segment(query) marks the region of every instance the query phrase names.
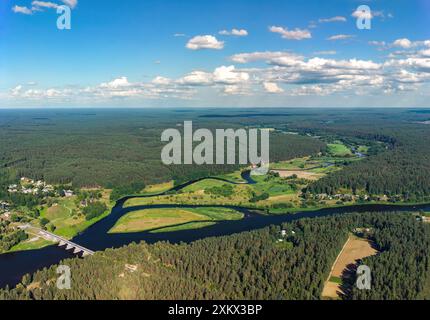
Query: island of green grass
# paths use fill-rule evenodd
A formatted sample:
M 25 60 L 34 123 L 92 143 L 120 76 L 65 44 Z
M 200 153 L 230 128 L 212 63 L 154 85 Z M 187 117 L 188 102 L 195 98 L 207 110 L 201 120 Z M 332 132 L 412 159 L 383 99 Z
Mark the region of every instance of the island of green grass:
M 120 218 L 115 225 L 108 233 L 129 233 L 146 231 L 161 232 L 165 232 L 206 227 L 219 221 L 232 220 L 238 220 L 243 218 L 243 214 L 232 209 L 212 207 L 207 207 L 203 208 L 180 208 L 158 209 L 145 209 L 132 212 Z

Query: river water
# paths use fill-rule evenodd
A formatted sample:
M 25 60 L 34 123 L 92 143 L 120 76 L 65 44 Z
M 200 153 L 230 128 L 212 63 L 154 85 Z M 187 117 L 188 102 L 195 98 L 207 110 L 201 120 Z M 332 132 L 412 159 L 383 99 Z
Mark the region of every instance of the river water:
M 153 208 L 185 208 L 218 207 L 213 205 L 204 206 L 178 205 L 152 205 L 123 208 L 125 201 L 134 197 L 126 197 L 117 202 L 110 215 L 88 228 L 81 234 L 75 237 L 72 241 L 91 250 L 97 251 L 109 248 L 118 248 L 133 242 L 145 241 L 149 243 L 164 241 L 175 243 L 183 242 L 187 243 L 209 237 L 229 235 L 236 233 L 258 229 L 271 225 L 278 224 L 304 218 L 310 218 L 354 212 L 382 212 L 424 210 L 430 210 L 430 204 L 415 206 L 377 205 L 361 205 L 322 209 L 315 211 L 301 212 L 293 214 L 275 215 L 263 215 L 249 209 L 235 206 L 219 206 L 221 207 L 232 208 L 245 214 L 243 220 L 223 221 L 211 226 L 194 230 L 184 230 L 172 232 L 158 233 L 143 232 L 122 234 L 109 234 L 108 232 L 120 217 L 132 211 Z M 13 286 L 19 283 L 23 275 L 34 272 L 38 270 L 58 263 L 64 259 L 76 256 L 57 246 L 50 246 L 41 249 L 4 254 L 0 255 L 0 287 Z M 247 172 L 242 177 L 249 183 L 254 183 Z M 196 181 L 192 181 L 173 189 L 178 190 Z

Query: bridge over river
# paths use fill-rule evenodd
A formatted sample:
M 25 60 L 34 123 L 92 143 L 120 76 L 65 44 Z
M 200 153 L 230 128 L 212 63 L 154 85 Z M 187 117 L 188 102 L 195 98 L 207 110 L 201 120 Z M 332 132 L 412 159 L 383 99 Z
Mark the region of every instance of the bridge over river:
M 94 251 L 93 251 L 75 243 L 64 238 L 60 236 L 54 234 L 48 231 L 44 230 L 29 225 L 20 226 L 21 229 L 24 229 L 31 233 L 44 239 L 50 241 L 57 243 L 61 247 L 65 246 L 65 250 L 72 250 L 73 248 L 73 253 L 76 254 L 82 253 L 82 256 L 94 255 Z

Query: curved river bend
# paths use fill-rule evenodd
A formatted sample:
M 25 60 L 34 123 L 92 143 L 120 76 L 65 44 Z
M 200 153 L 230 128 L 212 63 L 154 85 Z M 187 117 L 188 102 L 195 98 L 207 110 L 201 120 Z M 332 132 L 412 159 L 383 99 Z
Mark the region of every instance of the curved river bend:
M 377 205 L 362 205 L 323 209 L 315 211 L 299 212 L 295 214 L 273 215 L 262 215 L 250 209 L 233 206 L 217 206 L 219 207 L 232 208 L 245 214 L 243 220 L 221 221 L 214 225 L 200 229 L 160 233 L 150 233 L 150 231 L 121 234 L 109 234 L 108 232 L 120 217 L 130 212 L 137 210 L 155 208 L 187 208 L 218 207 L 214 205 L 200 206 L 186 205 L 151 205 L 123 208 L 124 203 L 129 199 L 142 196 L 130 196 L 117 201 L 110 215 L 88 228 L 81 234 L 75 237 L 72 241 L 78 244 L 95 251 L 103 250 L 109 248 L 118 248 L 133 242 L 145 241 L 149 243 L 164 241 L 175 243 L 183 242 L 187 243 L 208 237 L 230 235 L 236 233 L 262 228 L 268 226 L 305 218 L 319 217 L 353 212 L 400 211 L 430 210 L 430 204 L 415 206 Z M 0 255 L 0 287 L 13 286 L 19 283 L 23 275 L 34 272 L 38 270 L 58 263 L 64 259 L 76 256 L 57 246 L 50 246 L 38 250 L 34 250 L 10 253 Z M 256 183 L 249 177 L 249 172 L 245 172 L 242 176 L 249 184 Z M 174 188 L 176 191 L 200 180 L 195 180 Z M 218 179 L 232 183 L 236 183 L 223 179 Z

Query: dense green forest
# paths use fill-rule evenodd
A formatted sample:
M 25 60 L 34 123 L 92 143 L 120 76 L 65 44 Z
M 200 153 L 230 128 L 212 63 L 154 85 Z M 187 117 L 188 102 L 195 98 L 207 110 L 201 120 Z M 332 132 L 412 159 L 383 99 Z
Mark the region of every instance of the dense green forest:
M 390 196 L 401 195 L 405 200 L 414 201 L 419 201 L 428 200 L 430 195 L 430 167 L 428 164 L 430 160 L 430 137 L 428 128 L 414 128 L 410 127 L 408 130 L 400 128 L 397 132 L 391 133 L 392 139 L 388 149 L 370 157 L 364 161 L 356 162 L 347 167 L 343 170 L 327 176 L 311 185 L 308 190 L 310 193 L 322 193 L 333 194 L 337 193 L 340 188 L 346 188 L 350 189 L 354 192 L 364 190 L 369 194 L 384 194 Z M 382 137 L 375 137 L 375 139 L 381 139 Z
M 166 166 L 161 163 L 161 150 L 165 143 L 160 140 L 162 131 L 169 128 L 175 128 L 186 120 L 194 120 L 195 129 L 202 127 L 212 130 L 226 128 L 261 127 L 255 124 L 201 118 L 202 111 L 187 113 L 179 113 L 172 110 L 159 111 L 155 110 L 94 110 L 88 113 L 83 110 L 38 110 L 27 112 L 1 110 L 0 118 L 0 182 L 4 186 L 10 179 L 5 180 L 2 175 L 15 178 L 25 176 L 34 179 L 42 179 L 53 184 L 67 184 L 72 183 L 74 187 L 97 186 L 120 189 L 115 191 L 114 198 L 121 197 L 126 189 L 134 189 L 133 184 L 149 184 L 168 181 L 174 179 L 179 183 L 201 177 L 235 171 L 239 166 L 229 165 L 186 165 Z M 276 161 L 317 153 L 325 149 L 325 144 L 317 139 L 303 136 L 289 136 L 273 133 L 271 137 L 271 160 Z
M 347 298 L 356 299 L 379 300 L 395 300 L 430 299 L 430 224 L 414 223 L 412 218 L 410 219 L 390 219 L 386 221 L 378 221 L 372 236 L 373 240 L 381 254 L 363 259 L 363 264 L 368 265 L 372 273 L 373 280 L 371 290 L 360 290 L 354 285 Z
M 411 110 L 345 110 L 341 112 L 330 109 L 318 110 L 314 109 L 300 110 L 295 109 L 239 111 L 195 109 L 197 110 L 97 110 L 89 112 L 82 110 L 60 110 L 23 112 L 2 110 L 0 122 L 0 184 L 4 185 L 20 175 L 37 179 L 41 178 L 51 183 L 72 183 L 74 187 L 89 186 L 115 187 L 113 199 L 124 195 L 135 183 L 149 184 L 171 180 L 181 183 L 193 179 L 237 170 L 238 166 L 226 165 L 198 166 L 194 165 L 166 166 L 161 163 L 160 155 L 163 145 L 160 140 L 161 132 L 168 128 L 178 128 L 186 120 L 193 120 L 194 129 L 205 128 L 212 130 L 219 128 L 255 128 L 270 127 L 278 130 L 271 134 L 271 162 L 319 153 L 325 150 L 325 141 L 332 139 L 341 139 L 350 145 L 365 143 L 370 146 L 369 157 L 362 161 L 352 163 L 343 170 L 314 183 L 306 190 L 312 193 L 335 193 L 341 188 L 348 188 L 355 192 L 362 190 L 370 194 L 399 195 L 409 201 L 425 201 L 430 195 L 430 147 L 430 126 L 422 123 L 428 119 L 428 114 Z M 290 130 L 301 135 L 282 134 Z M 0 197 L 4 192 L 4 188 L 0 188 Z M 306 135 L 322 137 L 317 139 Z
M 72 269 L 72 290 L 57 290 L 55 283 L 57 276 L 55 266 L 24 277 L 17 289 L 0 291 L 0 299 L 193 299 L 319 299 L 326 279 L 333 263 L 351 231 L 360 227 L 373 228 L 373 240 L 381 253 L 364 261 L 373 269 L 372 291 L 354 291 L 344 299 L 411 299 L 430 298 L 428 294 L 430 274 L 430 225 L 417 221 L 412 213 L 357 213 L 299 220 L 250 232 L 215 238 L 209 238 L 191 243 L 174 245 L 165 242 L 149 245 L 143 242 L 114 250 L 110 249 L 85 259 L 75 259 L 63 261 Z M 287 241 L 283 243 L 277 242 L 282 227 L 287 233 Z M 135 272 L 131 272 L 125 265 L 132 265 L 137 268 Z

